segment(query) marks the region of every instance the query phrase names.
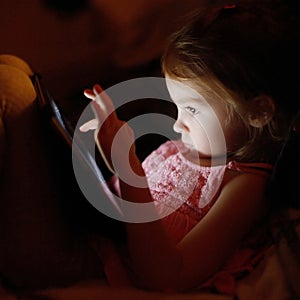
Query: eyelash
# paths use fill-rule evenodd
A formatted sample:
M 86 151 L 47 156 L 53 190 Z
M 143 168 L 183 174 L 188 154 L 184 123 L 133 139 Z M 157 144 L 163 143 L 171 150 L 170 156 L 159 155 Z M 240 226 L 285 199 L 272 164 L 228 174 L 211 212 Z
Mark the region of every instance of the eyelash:
M 186 106 L 185 109 L 192 113 L 194 115 L 198 114 L 200 112 L 194 108 L 190 106 Z

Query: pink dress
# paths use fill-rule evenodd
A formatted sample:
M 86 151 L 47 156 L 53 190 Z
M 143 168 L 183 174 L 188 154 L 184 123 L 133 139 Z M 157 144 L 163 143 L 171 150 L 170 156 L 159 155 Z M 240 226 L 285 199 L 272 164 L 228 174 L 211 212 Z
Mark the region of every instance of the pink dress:
M 217 199 L 220 188 L 223 183 L 223 175 L 226 169 L 230 169 L 242 172 L 248 172 L 260 174 L 262 176 L 269 176 L 272 166 L 267 164 L 260 163 L 252 164 L 239 163 L 232 161 L 226 165 L 220 166 L 206 167 L 195 164 L 185 158 L 190 150 L 181 141 L 168 141 L 160 146 L 157 150 L 153 151 L 145 160 L 142 165 L 148 180 L 149 188 L 158 211 L 163 215 L 162 221 L 170 237 L 177 243 L 206 215 Z M 242 245 L 227 262 L 219 272 L 218 272 L 204 284 L 199 285 L 200 288 L 208 288 L 223 293 L 230 294 L 234 293 L 236 279 L 246 274 L 253 269 L 253 268 L 262 257 L 265 251 L 270 245 L 269 243 L 262 244 L 256 236 L 249 236 Z
M 166 211 L 176 211 L 162 219 L 164 225 L 171 238 L 177 243 L 206 215 L 217 199 L 225 170 L 230 169 L 242 172 L 249 172 L 269 176 L 272 166 L 267 164 L 260 163 L 252 164 L 239 163 L 232 161 L 224 166 L 220 166 L 206 167 L 194 164 L 185 158 L 185 154 L 188 154 L 189 148 L 186 148 L 182 142 L 176 141 L 168 141 L 162 145 L 148 156 L 142 164 L 146 174 L 150 190 L 159 212 L 163 214 Z M 235 286 L 235 280 L 250 271 L 260 259 L 269 243 L 262 245 L 259 238 L 251 235 L 229 260 L 223 268 L 204 284 L 200 287 L 207 287 L 216 289 L 219 292 L 232 294 Z M 247 244 L 251 243 L 251 247 Z

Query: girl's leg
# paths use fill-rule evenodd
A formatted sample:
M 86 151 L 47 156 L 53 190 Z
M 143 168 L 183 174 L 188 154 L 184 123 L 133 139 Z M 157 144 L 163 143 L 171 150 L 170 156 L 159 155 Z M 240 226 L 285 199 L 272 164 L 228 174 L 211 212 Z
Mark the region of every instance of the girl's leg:
M 61 212 L 61 204 L 64 200 L 62 191 L 64 186 L 60 179 L 59 175 L 63 170 L 59 170 L 60 164 L 53 152 L 53 140 L 45 128 L 43 128 L 36 101 L 36 94 L 30 79 L 32 72 L 29 66 L 19 58 L 7 55 L 0 55 L 0 246 L 0 276 L 17 287 L 32 288 L 67 284 L 81 279 L 94 278 L 102 274 L 100 262 L 97 255 L 91 249 L 80 237 L 69 230 Z

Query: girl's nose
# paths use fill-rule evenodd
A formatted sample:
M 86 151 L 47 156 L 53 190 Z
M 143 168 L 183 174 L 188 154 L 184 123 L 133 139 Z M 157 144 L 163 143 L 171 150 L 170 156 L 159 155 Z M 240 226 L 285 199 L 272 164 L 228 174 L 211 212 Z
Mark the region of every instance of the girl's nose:
M 182 133 L 187 130 L 186 126 L 182 123 L 180 119 L 177 119 L 173 126 L 173 130 L 178 133 Z

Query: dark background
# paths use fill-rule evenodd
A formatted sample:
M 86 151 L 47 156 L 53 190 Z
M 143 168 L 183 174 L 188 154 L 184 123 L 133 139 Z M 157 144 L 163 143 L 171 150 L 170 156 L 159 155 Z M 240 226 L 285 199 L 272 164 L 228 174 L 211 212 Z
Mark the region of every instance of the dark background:
M 29 0 L 25 1 L 13 0 L 1 0 L 0 5 L 0 54 L 13 54 L 19 56 L 28 62 L 34 70 L 42 74 L 44 80 L 56 100 L 62 101 L 69 113 L 79 105 L 76 99 L 83 89 L 90 86 L 96 82 L 100 83 L 104 88 L 122 80 L 141 76 L 160 75 L 160 58 L 168 35 L 184 22 L 184 16 L 192 10 L 204 4 L 208 0 L 189 0 L 184 2 L 177 0 L 157 0 L 153 1 L 139 0 L 115 0 L 111 1 L 101 0 Z
M 162 76 L 160 68 L 160 59 L 168 34 L 180 25 L 178 21 L 183 14 L 199 4 L 199 0 L 190 0 L 186 2 L 165 0 L 152 1 L 140 0 L 123 1 L 91 0 L 86 1 L 78 0 L 69 1 L 37 0 L 1 0 L 0 5 L 0 54 L 10 54 L 18 56 L 26 61 L 34 71 L 41 74 L 43 83 L 60 106 L 63 112 L 74 126 L 83 109 L 90 101 L 83 96 L 83 90 L 97 82 L 104 88 L 108 87 L 127 79 L 149 76 Z M 58 184 L 62 187 L 66 209 L 72 204 L 72 213 L 70 217 L 76 221 L 71 224 L 78 224 L 78 219 L 82 220 L 81 225 L 94 228 L 93 215 L 97 214 L 82 197 L 75 180 L 72 168 L 70 152 L 62 145 L 61 141 L 54 138 L 47 141 L 51 146 L 51 151 L 55 153 L 57 169 L 56 173 Z M 121 114 L 126 118 L 132 117 L 136 114 L 161 111 L 174 116 L 174 107 L 166 107 L 157 102 L 145 101 L 121 109 Z M 143 141 L 139 140 L 139 152 L 141 156 L 145 157 L 145 152 L 162 142 L 161 137 L 147 136 Z M 101 167 L 106 168 L 100 160 Z

